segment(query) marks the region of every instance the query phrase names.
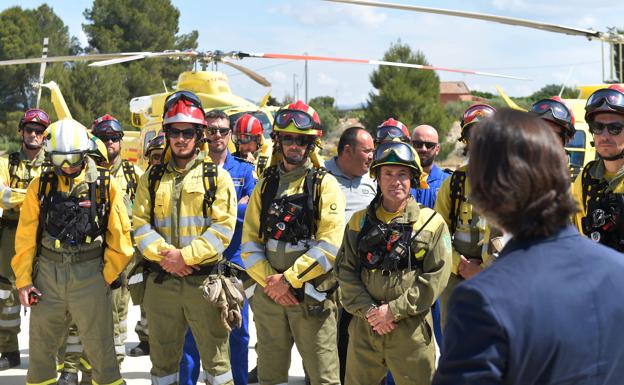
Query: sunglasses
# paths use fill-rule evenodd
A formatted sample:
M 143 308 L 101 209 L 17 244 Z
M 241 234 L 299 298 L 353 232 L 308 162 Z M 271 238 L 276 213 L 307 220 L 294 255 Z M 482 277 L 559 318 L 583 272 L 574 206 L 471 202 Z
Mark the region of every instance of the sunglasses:
M 589 131 L 594 135 L 599 135 L 603 134 L 604 130 L 606 129 L 610 135 L 615 136 L 620 134 L 624 128 L 624 123 L 618 122 L 606 123 L 594 122 L 588 122 L 589 127 Z
M 222 136 L 227 136 L 230 131 L 230 129 L 229 128 L 209 127 L 206 130 L 209 136 L 210 135 L 215 135 L 218 133 L 217 132 Z
M 255 135 L 245 134 L 239 134 L 235 136 L 235 138 L 236 142 L 240 144 L 247 144 L 253 142 L 258 142 L 257 138 Z
M 201 109 L 202 106 L 201 101 L 195 94 L 189 91 L 179 91 L 169 96 L 164 105 L 164 112 L 168 111 L 171 107 L 175 105 L 178 101 L 182 100 L 183 101 L 187 101 L 193 106 Z
M 402 129 L 398 127 L 394 126 L 383 126 L 378 128 L 375 134 L 375 139 L 377 143 L 387 140 L 391 140 L 395 138 L 399 138 L 403 141 L 409 141 Z
M 375 151 L 374 158 L 375 161 L 381 161 L 385 159 L 394 153 L 396 157 L 397 157 L 403 161 L 410 162 L 415 160 L 415 156 L 413 151 L 410 145 L 406 143 L 402 142 L 385 142 L 381 143 Z
M 438 145 L 438 143 L 425 141 L 415 140 L 411 142 L 413 143 L 412 144 L 415 149 L 419 149 L 424 145 L 428 151 L 432 149 L 436 146 Z
M 179 130 L 174 128 L 172 128 L 168 130 L 167 134 L 169 138 L 175 139 L 180 137 L 180 136 L 184 139 L 189 140 L 195 137 L 196 135 L 196 131 L 194 128 L 190 129 Z
M 277 112 L 275 119 L 275 125 L 280 128 L 285 128 L 292 122 L 296 128 L 301 130 L 314 129 L 319 129 L 320 125 L 313 120 L 312 116 L 302 111 L 285 109 Z
M 96 135 L 96 137 L 105 143 L 109 141 L 113 142 L 114 143 L 120 142 L 122 140 L 122 136 L 118 135 L 106 136 L 100 136 Z
M 302 147 L 314 143 L 314 138 L 310 138 L 304 135 L 297 135 L 293 136 L 289 135 L 279 135 L 279 140 L 282 145 L 289 146 L 296 145 Z
M 50 160 L 53 165 L 60 168 L 65 166 L 72 167 L 76 167 L 80 166 L 84 163 L 85 157 L 85 152 L 51 152 L 50 155 Z
M 23 131 L 28 134 L 30 134 L 34 133 L 38 136 L 42 135 L 44 133 L 45 129 L 32 127 L 24 127 Z
M 114 120 L 107 120 L 101 122 L 94 127 L 93 132 L 95 135 L 99 137 L 98 134 L 104 134 L 104 133 L 112 131 L 112 132 L 119 133 L 123 132 L 123 129 L 119 122 Z
M 590 96 L 585 107 L 586 111 L 590 111 L 600 106 L 605 103 L 610 107 L 615 110 L 620 112 L 624 112 L 624 94 L 616 90 L 612 89 L 603 89 L 595 92 Z

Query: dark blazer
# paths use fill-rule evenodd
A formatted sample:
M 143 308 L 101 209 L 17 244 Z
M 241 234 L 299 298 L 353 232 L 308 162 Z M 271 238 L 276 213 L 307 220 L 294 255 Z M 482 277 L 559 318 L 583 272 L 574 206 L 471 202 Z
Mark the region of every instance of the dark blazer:
M 495 263 L 475 277 L 460 284 L 451 296 L 441 358 L 433 385 L 486 384 L 516 384 L 520 385 L 543 384 L 624 384 L 624 255 L 581 236 L 572 226 L 567 226 L 551 237 L 522 242 L 513 240 L 508 243 Z

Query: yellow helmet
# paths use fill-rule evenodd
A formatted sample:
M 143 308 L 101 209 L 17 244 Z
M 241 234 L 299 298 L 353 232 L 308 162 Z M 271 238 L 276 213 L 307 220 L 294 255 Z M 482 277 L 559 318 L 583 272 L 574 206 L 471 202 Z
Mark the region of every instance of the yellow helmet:
M 373 161 L 370 168 L 371 177 L 376 177 L 377 171 L 381 166 L 388 165 L 396 165 L 405 166 L 411 169 L 414 177 L 412 181 L 412 187 L 428 188 L 426 181 L 426 174 L 423 173 L 418 154 L 412 146 L 396 138 L 391 141 L 387 141 L 382 143 L 376 148 Z
M 89 135 L 85 126 L 78 122 L 69 118 L 65 118 L 51 124 L 47 129 L 47 137 L 44 145 L 44 149 L 49 159 L 54 166 L 59 168 L 65 166 L 75 167 L 83 163 L 85 157 L 88 153 L 102 155 L 106 160 L 106 149 L 103 143 L 93 136 Z M 100 143 L 103 148 L 98 148 Z

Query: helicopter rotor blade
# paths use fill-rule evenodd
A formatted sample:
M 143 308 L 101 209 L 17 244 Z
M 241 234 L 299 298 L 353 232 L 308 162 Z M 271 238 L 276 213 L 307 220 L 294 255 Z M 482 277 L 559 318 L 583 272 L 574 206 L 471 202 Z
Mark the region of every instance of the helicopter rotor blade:
M 97 61 L 93 62 L 88 65 L 90 67 L 102 67 L 115 64 L 127 62 L 142 59 L 146 57 L 146 55 L 136 55 L 132 56 L 128 56 L 117 58 L 107 60 Z
M 257 83 L 266 87 L 271 87 L 271 83 L 268 80 L 252 70 L 223 58 L 221 62 L 234 68 L 238 70 L 246 75 L 253 80 L 257 82 Z
M 439 71 L 451 72 L 482 76 L 504 78 L 518 80 L 531 80 L 527 78 L 505 75 L 469 70 L 432 66 L 409 63 L 405 63 L 385 61 L 364 59 L 330 57 L 301 55 L 280 54 L 266 53 L 240 53 L 241 57 L 250 56 L 248 57 L 269 58 L 276 59 L 299 60 L 325 61 L 332 62 L 355 63 L 375 65 L 380 65 L 400 67 Z
M 553 32 L 587 37 L 589 39 L 598 39 L 606 42 L 615 43 L 624 43 L 624 35 L 611 32 L 607 33 L 586 29 L 539 22 L 523 19 L 507 17 L 489 14 L 461 11 L 417 6 L 366 0 L 323 0 L 329 2 L 349 4 L 383 8 L 395 9 L 452 16 L 469 18 L 519 26 Z

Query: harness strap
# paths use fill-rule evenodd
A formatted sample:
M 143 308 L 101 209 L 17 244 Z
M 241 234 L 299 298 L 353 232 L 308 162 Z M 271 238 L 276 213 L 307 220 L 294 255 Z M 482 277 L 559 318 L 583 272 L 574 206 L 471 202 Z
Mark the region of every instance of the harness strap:
M 122 168 L 127 184 L 126 192 L 130 197 L 131 201 L 134 201 L 137 186 L 138 182 L 134 167 L 129 161 L 124 159 L 122 162 Z
M 451 176 L 450 186 L 451 198 L 451 210 L 450 212 L 451 228 L 450 230 L 451 234 L 455 233 L 457 225 L 459 219 L 461 203 L 465 200 L 465 189 L 466 173 L 463 171 L 455 171 Z

